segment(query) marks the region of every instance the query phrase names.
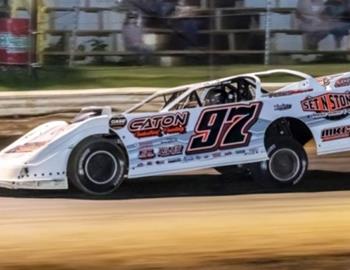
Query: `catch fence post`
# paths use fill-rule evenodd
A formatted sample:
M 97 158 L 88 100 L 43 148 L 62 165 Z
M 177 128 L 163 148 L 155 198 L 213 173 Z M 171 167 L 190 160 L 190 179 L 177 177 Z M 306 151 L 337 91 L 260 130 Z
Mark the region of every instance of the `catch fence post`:
M 266 0 L 266 14 L 265 33 L 265 44 L 264 63 L 265 65 L 269 65 L 270 64 L 271 48 L 271 14 L 272 4 L 272 0 Z
M 79 25 L 79 21 L 80 9 L 77 5 L 75 8 L 74 6 L 74 25 L 72 31 L 72 35 L 70 45 L 70 52 L 69 63 L 69 67 L 74 67 L 75 53 L 77 41 L 77 33 Z

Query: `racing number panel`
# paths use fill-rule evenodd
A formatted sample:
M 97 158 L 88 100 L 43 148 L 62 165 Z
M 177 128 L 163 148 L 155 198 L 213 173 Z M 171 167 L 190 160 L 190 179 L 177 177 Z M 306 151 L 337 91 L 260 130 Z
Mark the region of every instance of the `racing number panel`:
M 190 139 L 186 152 L 186 154 L 193 154 L 211 152 L 218 150 L 230 149 L 248 146 L 252 135 L 249 131 L 252 126 L 257 122 L 262 108 L 262 102 L 255 102 L 247 105 L 243 104 L 236 104 L 220 107 L 210 108 L 203 110 L 195 127 L 194 134 Z

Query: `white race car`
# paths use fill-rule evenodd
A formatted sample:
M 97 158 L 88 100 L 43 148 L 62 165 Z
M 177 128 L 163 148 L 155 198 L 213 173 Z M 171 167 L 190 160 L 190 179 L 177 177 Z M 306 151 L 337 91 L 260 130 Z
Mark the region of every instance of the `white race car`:
M 0 152 L 0 187 L 14 189 L 68 189 L 71 184 L 88 194 L 103 195 L 115 191 L 126 178 L 130 179 L 158 175 L 164 175 L 205 168 L 214 168 L 225 173 L 226 168 L 246 168 L 258 182 L 267 185 L 283 186 L 296 185 L 303 177 L 309 164 L 303 145 L 314 138 L 319 155 L 350 151 L 350 73 L 338 74 L 316 79 L 304 73 L 287 70 L 273 70 L 266 72 L 245 74 L 207 82 L 183 86 L 158 92 L 122 114 L 114 115 L 110 107 L 96 108 L 86 108 L 70 123 L 59 121 L 47 123 L 33 130 Z M 298 82 L 290 84 L 275 92 L 270 93 L 262 88 L 261 77 L 278 74 L 298 76 Z

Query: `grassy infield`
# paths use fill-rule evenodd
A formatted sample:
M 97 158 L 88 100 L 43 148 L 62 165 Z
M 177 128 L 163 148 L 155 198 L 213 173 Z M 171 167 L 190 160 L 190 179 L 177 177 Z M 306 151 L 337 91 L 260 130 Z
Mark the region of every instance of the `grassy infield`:
M 72 69 L 53 67 L 48 67 L 43 69 L 38 72 L 38 78 L 32 78 L 22 71 L 4 71 L 0 73 L 0 91 L 44 90 L 61 89 L 85 89 L 102 88 L 125 87 L 167 87 L 179 85 L 187 83 L 203 81 L 207 80 L 211 77 L 216 78 L 233 75 L 241 73 L 252 72 L 275 68 L 289 68 L 305 72 L 316 76 L 337 73 L 346 71 L 350 71 L 350 67 L 346 64 L 319 64 L 315 65 L 270 66 L 256 65 L 241 65 L 223 66 L 212 68 L 200 66 L 172 67 L 169 68 L 159 67 L 81 67 Z M 287 77 L 270 78 L 270 81 L 287 81 Z

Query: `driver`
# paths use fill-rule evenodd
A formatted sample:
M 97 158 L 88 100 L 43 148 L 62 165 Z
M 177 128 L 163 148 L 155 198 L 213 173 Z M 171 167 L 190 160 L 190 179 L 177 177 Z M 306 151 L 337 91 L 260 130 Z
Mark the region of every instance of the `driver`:
M 216 105 L 225 104 L 228 98 L 226 91 L 224 91 L 220 86 L 209 91 L 205 99 L 205 105 Z
M 244 80 L 240 80 L 238 83 L 238 90 L 239 88 L 237 95 L 238 95 L 237 100 L 237 102 L 248 101 L 253 100 L 254 98 L 249 88 L 249 84 Z

